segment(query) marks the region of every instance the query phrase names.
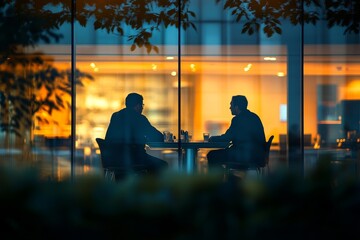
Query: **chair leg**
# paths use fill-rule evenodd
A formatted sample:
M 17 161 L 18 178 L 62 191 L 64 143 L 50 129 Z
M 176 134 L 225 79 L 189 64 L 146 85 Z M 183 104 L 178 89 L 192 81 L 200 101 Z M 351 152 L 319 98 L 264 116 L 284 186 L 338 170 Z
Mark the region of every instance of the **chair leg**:
M 230 173 L 228 168 L 226 166 L 224 167 L 223 176 L 223 180 L 225 183 L 228 179 Z
M 115 181 L 115 172 L 108 169 L 105 169 L 105 175 L 104 177 L 106 181 L 113 182 Z
M 259 169 L 259 173 L 261 174 L 258 174 L 262 176 L 260 177 L 263 177 L 267 175 L 268 173 L 269 175 L 269 166 L 268 165 L 263 167 L 257 168 Z

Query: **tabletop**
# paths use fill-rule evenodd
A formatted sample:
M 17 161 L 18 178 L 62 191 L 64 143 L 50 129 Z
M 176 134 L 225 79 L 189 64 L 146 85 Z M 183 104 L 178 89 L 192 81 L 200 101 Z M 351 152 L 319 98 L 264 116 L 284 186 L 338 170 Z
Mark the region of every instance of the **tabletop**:
M 227 142 L 211 142 L 197 141 L 194 141 L 190 142 L 181 142 L 180 144 L 181 148 L 190 148 L 194 149 L 205 148 L 225 148 L 230 144 Z M 179 144 L 178 142 L 150 142 L 146 143 L 150 148 L 178 148 Z

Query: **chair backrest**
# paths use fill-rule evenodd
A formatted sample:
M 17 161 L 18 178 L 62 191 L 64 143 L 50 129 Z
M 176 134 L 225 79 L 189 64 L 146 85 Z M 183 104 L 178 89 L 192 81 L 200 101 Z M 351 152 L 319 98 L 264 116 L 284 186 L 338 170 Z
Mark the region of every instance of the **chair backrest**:
M 104 139 L 98 138 L 96 138 L 96 141 L 99 147 L 100 151 L 101 162 L 104 169 L 105 168 L 116 168 L 114 167 L 121 168 L 126 167 L 130 165 L 130 155 L 128 151 L 125 150 L 127 149 L 123 144 L 119 143 L 109 142 Z
M 270 149 L 274 136 L 275 135 L 271 135 L 265 145 L 265 164 L 267 165 L 269 161 Z
M 106 139 L 96 138 L 96 141 L 98 145 L 100 150 L 100 154 L 101 162 L 103 167 L 106 168 L 111 166 L 112 156 L 111 150 L 105 140 Z
M 225 164 L 227 169 L 251 169 L 255 168 L 258 170 L 267 166 L 268 166 L 269 161 L 270 149 L 274 136 L 272 136 L 274 135 L 270 136 L 267 142 L 263 145 L 265 148 L 265 155 L 263 155 L 256 161 L 251 162 L 250 165 L 245 163 L 246 164 L 236 161 L 229 162 Z

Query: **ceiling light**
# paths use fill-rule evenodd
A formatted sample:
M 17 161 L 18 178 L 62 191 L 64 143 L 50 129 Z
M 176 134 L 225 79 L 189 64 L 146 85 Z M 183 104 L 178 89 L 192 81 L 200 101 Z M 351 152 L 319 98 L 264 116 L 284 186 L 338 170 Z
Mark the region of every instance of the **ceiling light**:
M 277 60 L 276 57 L 264 57 L 264 60 L 267 61 L 276 61 Z
M 244 66 L 244 71 L 246 72 L 250 70 L 252 66 L 252 64 L 248 64 L 245 68 Z
M 284 77 L 285 75 L 285 73 L 283 72 L 278 72 L 277 75 L 279 77 Z

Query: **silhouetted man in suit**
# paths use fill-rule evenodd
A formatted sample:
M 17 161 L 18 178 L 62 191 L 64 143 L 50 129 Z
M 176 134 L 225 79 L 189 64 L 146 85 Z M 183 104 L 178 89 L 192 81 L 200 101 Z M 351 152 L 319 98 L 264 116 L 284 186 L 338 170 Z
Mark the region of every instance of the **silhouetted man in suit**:
M 146 153 L 145 146 L 146 141 L 163 141 L 163 134 L 151 125 L 149 121 L 142 113 L 144 105 L 143 102 L 143 97 L 137 93 L 131 93 L 126 96 L 125 103 L 126 107 L 117 112 L 113 113 L 106 133 L 105 140 L 113 142 L 119 143 L 119 160 L 121 160 L 123 164 L 127 165 L 132 164 L 142 164 L 147 165 L 150 171 L 156 172 L 167 167 L 167 162 L 152 156 Z
M 225 133 L 220 136 L 213 136 L 208 140 L 211 142 L 229 142 L 230 146 L 226 149 L 214 150 L 210 151 L 207 155 L 209 169 L 220 168 L 222 164 L 229 162 L 236 162 L 243 163 L 245 167 L 250 162 L 264 161 L 265 155 L 265 142 L 266 142 L 264 130 L 261 120 L 256 114 L 247 109 L 248 102 L 245 96 L 239 95 L 232 97 L 230 104 L 230 109 L 233 116 L 229 129 Z

